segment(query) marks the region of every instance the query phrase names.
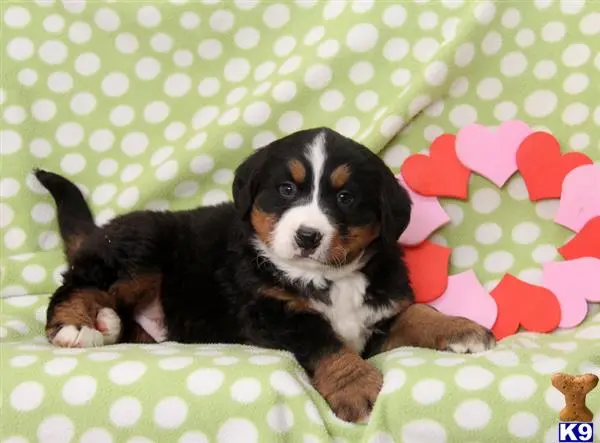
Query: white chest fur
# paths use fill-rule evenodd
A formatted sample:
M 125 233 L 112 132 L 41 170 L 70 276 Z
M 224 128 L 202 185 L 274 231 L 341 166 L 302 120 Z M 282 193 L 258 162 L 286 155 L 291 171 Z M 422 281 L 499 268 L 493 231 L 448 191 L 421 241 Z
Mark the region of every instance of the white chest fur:
M 359 272 L 353 272 L 332 282 L 330 289 L 330 304 L 315 301 L 312 304 L 314 309 L 318 311 L 328 319 L 336 333 L 343 338 L 346 344 L 358 352 L 362 351 L 371 334 L 371 327 L 379 321 L 392 315 L 394 311 L 392 307 L 388 308 L 374 308 L 364 304 L 364 299 L 368 282 L 364 275 Z

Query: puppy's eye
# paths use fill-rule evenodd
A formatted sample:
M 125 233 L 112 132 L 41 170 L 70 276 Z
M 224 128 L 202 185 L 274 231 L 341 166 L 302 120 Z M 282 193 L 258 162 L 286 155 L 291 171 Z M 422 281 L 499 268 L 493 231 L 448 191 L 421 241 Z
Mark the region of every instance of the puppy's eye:
M 346 191 L 342 191 L 337 194 L 337 198 L 338 204 L 342 207 L 347 207 L 351 205 L 354 201 L 354 197 L 350 192 Z
M 291 199 L 295 196 L 297 192 L 297 188 L 295 184 L 288 182 L 284 182 L 286 183 L 283 183 L 278 186 L 278 190 L 281 196 L 287 199 Z

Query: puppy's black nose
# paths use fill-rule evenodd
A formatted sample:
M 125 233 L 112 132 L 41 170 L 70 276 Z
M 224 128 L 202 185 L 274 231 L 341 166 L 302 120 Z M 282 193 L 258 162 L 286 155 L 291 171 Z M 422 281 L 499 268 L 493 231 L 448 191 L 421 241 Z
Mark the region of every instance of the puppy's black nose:
M 314 229 L 305 227 L 301 227 L 297 230 L 295 238 L 297 245 L 301 248 L 305 250 L 312 250 L 316 249 L 319 245 L 322 239 L 323 235 L 318 231 Z

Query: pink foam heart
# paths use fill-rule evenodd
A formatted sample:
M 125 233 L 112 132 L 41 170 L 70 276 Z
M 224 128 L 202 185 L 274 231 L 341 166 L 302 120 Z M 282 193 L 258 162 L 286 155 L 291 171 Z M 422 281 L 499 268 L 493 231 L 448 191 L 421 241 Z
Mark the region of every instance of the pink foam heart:
M 498 308 L 495 300 L 486 291 L 480 283 L 472 269 L 464 272 L 453 275 L 448 278 L 448 283 L 446 291 L 438 298 L 429 304 L 438 310 L 448 315 L 465 317 L 485 327 L 490 328 L 494 325 L 498 312 Z
M 595 165 L 591 164 L 578 167 L 571 171 L 565 178 L 563 182 L 561 196 L 559 206 L 555 218 L 555 222 L 568 228 L 578 233 L 586 223 L 595 216 L 600 216 L 600 165 Z
M 419 244 L 429 237 L 430 234 L 451 220 L 440 204 L 437 198 L 433 197 L 427 197 L 416 193 L 408 187 L 401 175 L 395 176 L 399 182 L 407 191 L 413 203 L 409 225 L 400 237 L 399 242 L 404 245 L 415 245 Z
M 502 187 L 506 182 L 517 170 L 516 153 L 522 141 L 533 132 L 526 123 L 519 121 L 506 121 L 495 130 L 476 124 L 467 125 L 457 133 L 456 142 L 456 150 L 459 160 L 467 167 L 491 181 L 498 187 Z
M 561 320 L 558 326 L 562 328 L 570 328 L 576 326 L 584 320 L 588 311 L 586 300 L 592 302 L 600 302 L 600 259 L 586 257 L 562 262 L 547 262 L 543 267 L 542 286 L 554 293 L 558 300 L 561 308 Z

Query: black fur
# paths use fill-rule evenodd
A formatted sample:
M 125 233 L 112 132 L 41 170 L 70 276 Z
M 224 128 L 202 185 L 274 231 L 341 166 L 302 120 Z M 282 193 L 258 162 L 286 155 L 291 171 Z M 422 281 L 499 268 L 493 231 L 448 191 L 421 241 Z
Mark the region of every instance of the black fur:
M 340 228 L 377 222 L 381 225 L 381 235 L 368 246 L 370 260 L 362 270 L 369 283 L 365 303 L 375 306 L 386 306 L 392 301 L 413 300 L 407 273 L 396 239 L 407 226 L 410 216 L 410 200 L 383 162 L 365 147 L 330 130 L 314 129 L 299 132 L 274 142 L 253 154 L 237 169 L 233 187 L 234 203 L 230 203 L 178 212 L 139 211 L 120 216 L 102 228 L 94 228 L 89 211 L 76 187 L 53 174 L 38 170 L 36 175 L 57 201 L 61 233 L 66 237 L 73 233 L 86 232 L 87 238 L 72 259 L 72 266 L 65 272 L 63 285 L 54 295 L 48 314 L 75 288 L 90 287 L 106 290 L 119 279 L 146 273 L 162 274 L 161 298 L 169 340 L 198 343 L 243 343 L 291 351 L 310 374 L 319 357 L 339 349 L 343 344 L 326 319 L 319 314 L 286 309 L 282 301 L 258 295 L 262 287 L 270 285 L 281 287 L 301 298 L 327 300 L 327 291 L 289 281 L 275 265 L 257 254 L 251 240 L 255 234 L 248 218 L 254 203 L 271 212 L 282 212 L 286 210 L 274 195 L 273 189 L 286 173 L 285 164 L 321 131 L 326 131 L 329 168 L 345 162 L 353 168 L 351 185 L 357 192 L 356 209 L 341 213 L 333 204 L 327 206 Z M 386 322 L 382 322 L 364 352 L 371 354 L 377 352 L 380 335 L 385 333 Z M 126 312 L 131 307 L 121 306 L 117 309 Z

